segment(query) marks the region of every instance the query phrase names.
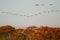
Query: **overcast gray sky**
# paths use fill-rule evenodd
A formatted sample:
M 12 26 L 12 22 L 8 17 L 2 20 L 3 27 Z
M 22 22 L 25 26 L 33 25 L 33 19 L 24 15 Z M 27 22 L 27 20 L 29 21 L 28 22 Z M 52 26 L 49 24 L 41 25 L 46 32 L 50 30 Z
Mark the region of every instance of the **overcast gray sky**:
M 24 27 L 34 25 L 39 26 L 43 25 L 54 26 L 60 26 L 60 0 L 0 0 L 0 25 L 8 25 L 17 26 L 17 28 L 22 27 Z

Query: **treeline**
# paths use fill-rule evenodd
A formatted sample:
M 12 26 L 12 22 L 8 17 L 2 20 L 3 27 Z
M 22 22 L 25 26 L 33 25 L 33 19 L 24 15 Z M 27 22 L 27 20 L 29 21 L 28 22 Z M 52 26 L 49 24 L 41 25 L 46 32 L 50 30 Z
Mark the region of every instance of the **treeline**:
M 20 29 L 15 29 L 15 28 L 9 25 L 5 25 L 7 26 L 0 26 L 0 40 L 60 40 L 60 28 L 54 28 L 46 26 L 41 26 L 38 28 L 35 26 L 30 26 L 25 29 L 19 28 Z

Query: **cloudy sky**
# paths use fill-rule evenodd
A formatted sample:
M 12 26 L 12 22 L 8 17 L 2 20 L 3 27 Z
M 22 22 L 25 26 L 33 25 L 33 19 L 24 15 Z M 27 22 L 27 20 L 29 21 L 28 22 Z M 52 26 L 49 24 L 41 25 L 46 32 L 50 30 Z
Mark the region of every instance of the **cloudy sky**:
M 0 25 L 9 25 L 16 26 L 16 28 L 23 27 L 21 28 L 33 25 L 38 26 L 44 25 L 53 26 L 60 26 L 60 0 L 0 0 Z

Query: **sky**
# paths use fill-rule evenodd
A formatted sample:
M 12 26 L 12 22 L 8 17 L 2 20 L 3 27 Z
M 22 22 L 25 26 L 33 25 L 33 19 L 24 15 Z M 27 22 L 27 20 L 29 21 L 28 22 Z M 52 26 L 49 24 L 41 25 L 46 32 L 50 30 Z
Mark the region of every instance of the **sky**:
M 39 26 L 43 25 L 54 26 L 52 27 L 59 26 L 60 26 L 60 0 L 0 0 L 0 25 L 11 25 L 16 27 L 17 28 L 21 27 L 22 28 L 29 26 L 30 26 L 34 25 L 39 27 Z

